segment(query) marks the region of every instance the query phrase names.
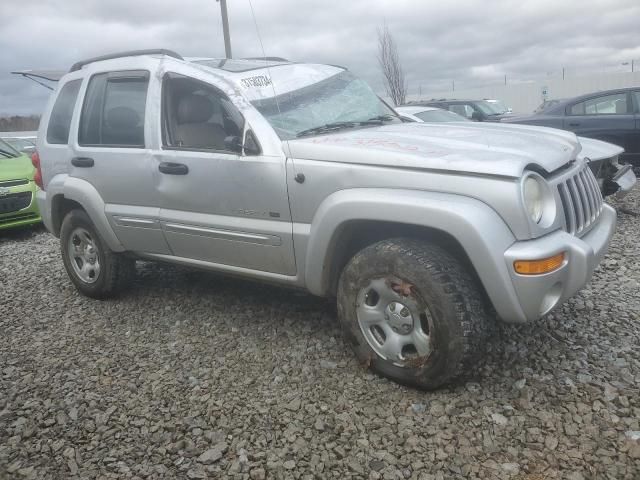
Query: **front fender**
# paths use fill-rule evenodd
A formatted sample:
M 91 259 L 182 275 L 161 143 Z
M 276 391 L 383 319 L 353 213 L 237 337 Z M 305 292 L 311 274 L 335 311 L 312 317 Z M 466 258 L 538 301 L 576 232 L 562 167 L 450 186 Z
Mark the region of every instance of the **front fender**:
M 515 241 L 515 237 L 499 215 L 485 203 L 469 197 L 441 193 L 407 190 L 363 188 L 338 191 L 325 199 L 315 213 L 310 229 L 306 254 L 305 281 L 307 288 L 314 294 L 324 296 L 330 291 L 331 257 L 344 226 L 353 221 L 380 221 L 427 227 L 442 231 L 454 237 L 464 249 L 479 277 L 491 301 L 501 317 L 515 322 L 526 321 L 504 260 L 504 253 Z
M 60 233 L 56 227 L 64 220 L 55 218 L 57 210 L 56 203 L 64 198 L 75 201 L 82 206 L 89 216 L 101 237 L 112 251 L 121 252 L 125 250 L 109 224 L 105 212 L 105 204 L 95 187 L 87 181 L 63 174 L 59 174 L 52 178 L 48 184 L 46 192 L 42 192 L 38 199 L 43 213 L 44 223 L 48 230 L 57 235 Z

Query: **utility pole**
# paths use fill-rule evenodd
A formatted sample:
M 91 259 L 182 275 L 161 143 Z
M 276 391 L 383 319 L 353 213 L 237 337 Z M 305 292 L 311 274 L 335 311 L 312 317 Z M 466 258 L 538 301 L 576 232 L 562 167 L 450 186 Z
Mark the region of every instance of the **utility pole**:
M 225 54 L 227 59 L 231 59 L 232 57 L 229 29 L 227 7 L 226 0 L 216 0 L 220 3 L 222 20 L 223 32 L 225 47 Z

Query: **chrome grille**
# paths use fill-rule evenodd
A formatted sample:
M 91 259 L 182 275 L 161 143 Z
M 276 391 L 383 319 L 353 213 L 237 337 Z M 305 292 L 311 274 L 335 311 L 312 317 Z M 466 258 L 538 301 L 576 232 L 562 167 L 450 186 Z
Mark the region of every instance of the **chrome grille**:
M 585 167 L 575 175 L 563 181 L 557 185 L 565 216 L 566 225 L 566 229 L 569 233 L 579 235 L 590 227 L 596 220 L 602 211 L 603 201 L 601 193 L 596 179 L 593 173 L 589 167 Z

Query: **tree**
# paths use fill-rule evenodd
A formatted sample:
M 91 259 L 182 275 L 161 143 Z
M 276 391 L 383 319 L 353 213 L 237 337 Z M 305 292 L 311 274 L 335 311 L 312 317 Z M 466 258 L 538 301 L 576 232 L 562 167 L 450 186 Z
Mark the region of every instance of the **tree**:
M 405 103 L 407 91 L 407 84 L 401 64 L 396 44 L 385 23 L 382 29 L 378 28 L 378 61 L 384 77 L 385 83 L 385 88 L 388 95 L 392 100 L 395 106 L 401 105 Z

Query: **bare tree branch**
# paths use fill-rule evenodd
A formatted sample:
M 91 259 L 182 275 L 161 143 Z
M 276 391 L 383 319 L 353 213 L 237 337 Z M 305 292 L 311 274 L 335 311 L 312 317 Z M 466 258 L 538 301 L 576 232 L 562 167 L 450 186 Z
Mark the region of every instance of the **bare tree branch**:
M 396 44 L 385 23 L 382 29 L 378 27 L 378 61 L 382 71 L 385 81 L 385 88 L 388 95 L 392 100 L 395 106 L 401 105 L 405 103 L 407 91 L 407 84 L 401 64 Z

